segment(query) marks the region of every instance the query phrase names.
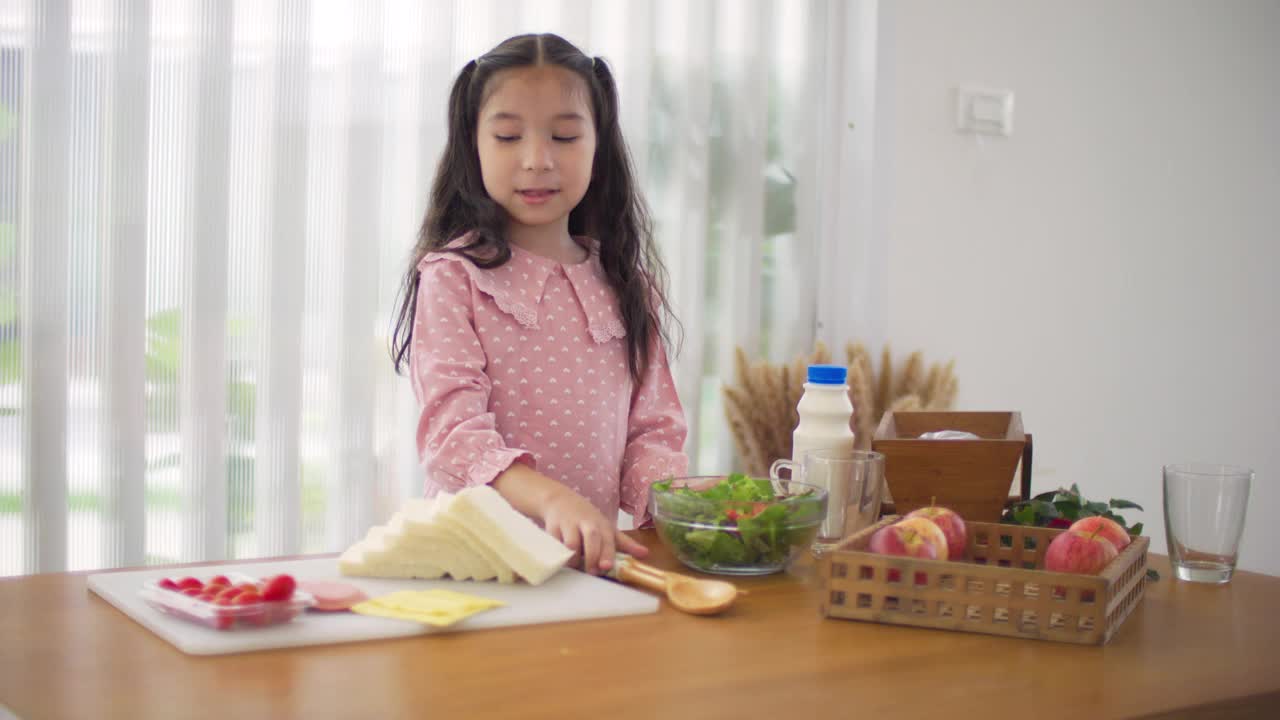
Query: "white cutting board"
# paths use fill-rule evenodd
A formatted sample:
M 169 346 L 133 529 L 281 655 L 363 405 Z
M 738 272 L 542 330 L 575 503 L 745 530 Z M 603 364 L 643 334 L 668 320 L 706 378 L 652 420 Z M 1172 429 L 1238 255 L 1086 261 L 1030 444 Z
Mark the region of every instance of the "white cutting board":
M 89 588 L 126 614 L 188 654 L 201 655 L 225 654 L 279 648 L 415 636 L 438 633 L 653 613 L 658 610 L 659 598 L 610 581 L 565 568 L 539 586 L 468 581 L 349 578 L 339 576 L 336 557 L 304 560 L 208 566 L 180 570 L 162 569 L 91 574 L 88 579 Z M 372 598 L 400 590 L 447 589 L 501 601 L 507 606 L 479 613 L 443 629 L 405 621 L 364 616 L 348 612 L 330 613 L 307 611 L 290 622 L 271 627 L 219 631 L 161 613 L 145 603 L 138 594 L 146 581 L 189 574 L 202 578 L 236 571 L 258 577 L 287 572 L 299 580 L 336 580 L 358 586 Z

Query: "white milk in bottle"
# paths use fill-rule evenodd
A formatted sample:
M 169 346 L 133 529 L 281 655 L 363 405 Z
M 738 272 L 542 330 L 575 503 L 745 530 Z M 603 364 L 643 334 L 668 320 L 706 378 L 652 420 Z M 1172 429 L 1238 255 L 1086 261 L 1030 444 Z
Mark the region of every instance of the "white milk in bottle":
M 854 408 L 850 400 L 846 368 L 838 365 L 809 365 L 803 396 L 798 404 L 799 423 L 793 433 L 793 448 L 792 461 L 803 467 L 805 453 L 811 450 L 822 450 L 853 458 L 856 438 L 851 427 Z M 838 509 L 845 507 L 847 489 L 844 483 L 831 483 L 828 477 L 818 477 L 819 472 L 808 472 L 802 480 L 828 490 L 828 517 L 819 534 L 823 537 L 838 536 L 841 528 L 828 526 L 842 521 Z

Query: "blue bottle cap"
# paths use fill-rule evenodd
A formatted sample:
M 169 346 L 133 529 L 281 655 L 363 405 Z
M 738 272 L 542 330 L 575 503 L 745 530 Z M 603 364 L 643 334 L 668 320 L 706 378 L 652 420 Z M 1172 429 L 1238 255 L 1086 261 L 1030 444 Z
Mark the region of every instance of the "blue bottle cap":
M 844 366 L 836 365 L 809 365 L 807 373 L 807 380 L 811 383 L 827 385 L 845 385 L 847 377 L 847 370 Z

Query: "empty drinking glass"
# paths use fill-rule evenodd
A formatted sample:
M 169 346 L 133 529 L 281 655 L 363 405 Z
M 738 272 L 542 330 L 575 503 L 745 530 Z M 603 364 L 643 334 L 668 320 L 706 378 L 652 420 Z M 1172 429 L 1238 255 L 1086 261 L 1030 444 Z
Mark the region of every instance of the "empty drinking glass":
M 1163 471 L 1164 516 L 1169 556 L 1175 574 L 1180 580 L 1221 584 L 1229 582 L 1237 562 L 1239 543 L 1243 531 L 1250 486 L 1254 474 L 1251 469 L 1227 465 L 1209 464 L 1180 464 L 1164 466 Z

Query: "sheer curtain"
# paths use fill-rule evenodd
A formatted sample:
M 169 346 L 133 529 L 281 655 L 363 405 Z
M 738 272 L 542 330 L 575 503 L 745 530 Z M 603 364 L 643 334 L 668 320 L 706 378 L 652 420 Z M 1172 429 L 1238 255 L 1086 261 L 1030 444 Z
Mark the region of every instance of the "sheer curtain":
M 675 363 L 680 393 L 693 426 L 688 450 L 701 472 L 730 470 L 734 461 L 720 406 L 720 386 L 737 344 L 754 356 L 788 357 L 811 346 L 818 317 L 817 261 L 836 210 L 830 189 L 843 82 L 825 68 L 841 66 L 844 3 L 815 0 L 427 2 L 415 0 L 4 0 L 0 2 L 0 575 L 339 550 L 422 485 L 412 436 L 416 410 L 407 381 L 394 375 L 386 350 L 390 311 L 444 138 L 445 98 L 460 66 L 511 34 L 552 30 L 613 63 L 622 95 L 623 123 L 653 214 L 685 340 Z

